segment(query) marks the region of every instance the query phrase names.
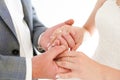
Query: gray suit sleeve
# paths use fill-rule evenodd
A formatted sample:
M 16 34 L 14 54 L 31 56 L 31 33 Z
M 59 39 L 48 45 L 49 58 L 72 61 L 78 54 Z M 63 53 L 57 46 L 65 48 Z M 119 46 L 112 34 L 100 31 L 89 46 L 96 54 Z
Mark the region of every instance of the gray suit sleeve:
M 38 44 L 38 39 L 41 33 L 42 33 L 48 28 L 46 27 L 39 21 L 35 12 L 34 7 L 33 9 L 33 43 L 36 48 L 38 46 L 37 42 Z
M 0 55 L 0 80 L 25 80 L 26 70 L 26 66 L 25 68 L 26 65 L 25 58 L 19 57 L 8 56 L 4 56 Z

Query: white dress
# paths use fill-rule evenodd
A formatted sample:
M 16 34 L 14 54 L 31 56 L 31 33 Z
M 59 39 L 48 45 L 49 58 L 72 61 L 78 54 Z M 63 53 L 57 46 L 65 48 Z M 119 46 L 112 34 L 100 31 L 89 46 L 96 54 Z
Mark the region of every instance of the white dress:
M 95 55 L 93 57 L 95 60 L 103 64 L 110 66 L 114 68 L 120 69 L 120 5 L 119 7 L 116 3 L 116 0 L 107 0 L 103 5 L 98 11 L 96 15 L 95 22 L 96 20 L 96 26 L 98 29 L 100 37 L 99 46 L 97 48 Z

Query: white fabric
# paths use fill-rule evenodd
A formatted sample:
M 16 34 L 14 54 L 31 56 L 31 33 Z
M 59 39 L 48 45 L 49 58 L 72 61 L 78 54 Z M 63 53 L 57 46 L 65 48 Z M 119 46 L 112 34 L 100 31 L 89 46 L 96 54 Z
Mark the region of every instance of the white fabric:
M 24 15 L 22 5 L 20 1 L 21 0 L 5 0 L 5 2 L 10 13 L 11 17 L 12 18 L 15 29 L 19 43 L 20 43 L 20 56 L 22 57 L 26 57 L 26 64 L 27 68 L 26 75 L 26 80 L 31 80 L 32 78 L 32 71 L 31 67 L 32 69 L 31 63 L 31 59 L 33 55 L 33 50 L 30 36 L 30 32 L 28 27 L 26 23 L 23 18 L 24 18 Z
M 100 40 L 99 45 L 97 49 L 96 53 L 93 58 L 97 61 L 99 61 L 99 62 L 112 67 L 115 68 L 120 69 L 120 7 L 116 4 L 116 0 L 106 0 L 106 1 L 103 5 L 98 11 L 96 15 L 96 27 L 98 28 L 100 36 Z

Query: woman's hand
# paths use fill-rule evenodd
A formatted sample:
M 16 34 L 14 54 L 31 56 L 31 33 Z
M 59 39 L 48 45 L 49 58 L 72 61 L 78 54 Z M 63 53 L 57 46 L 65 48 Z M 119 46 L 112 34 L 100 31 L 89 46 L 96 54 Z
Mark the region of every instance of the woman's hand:
M 75 46 L 75 42 L 73 38 L 74 34 L 75 33 L 70 33 L 70 31 L 72 27 L 73 26 L 67 25 L 62 26 L 61 28 L 59 28 L 55 31 L 53 33 L 51 37 L 50 43 L 51 43 L 50 47 L 53 47 L 57 45 L 64 45 L 69 48 L 71 48 Z
M 61 77 L 59 78 L 79 78 L 83 80 L 103 80 L 102 77 L 104 76 L 100 75 L 104 73 L 101 72 L 101 67 L 100 67 L 101 65 L 96 63 L 96 62 L 89 58 L 81 52 L 78 52 L 73 51 L 69 52 L 67 54 L 67 52 L 64 54 L 62 54 L 58 57 L 62 57 L 58 60 L 57 64 L 61 67 L 68 69 L 72 70 L 71 71 L 71 72 L 65 73 L 61 73 L 57 74 Z
M 71 49 L 69 50 L 76 50 L 82 43 L 85 37 L 85 35 L 86 33 L 90 35 L 89 33 L 85 28 L 75 27 L 68 25 L 64 25 L 64 26 L 59 28 L 55 31 L 54 31 L 52 35 L 54 37 L 51 37 L 51 43 L 53 43 L 49 46 L 62 45 L 64 45 L 69 48 Z
M 61 54 L 59 57 L 59 60 L 55 63 L 59 64 L 57 65 L 63 68 L 69 69 L 72 71 L 65 73 L 58 73 L 57 78 L 79 78 L 83 80 L 120 80 L 120 71 L 114 69 L 98 63 L 95 61 L 91 59 L 81 52 L 78 52 L 72 51 L 68 53 L 66 52 L 65 54 Z
M 46 50 L 48 50 L 48 47 L 50 43 L 50 39 L 54 31 L 61 27 L 65 25 L 72 25 L 74 22 L 74 20 L 70 19 L 62 23 L 56 25 L 52 27 L 47 29 L 43 34 L 43 35 L 40 36 L 38 41 L 38 45 L 45 49 Z

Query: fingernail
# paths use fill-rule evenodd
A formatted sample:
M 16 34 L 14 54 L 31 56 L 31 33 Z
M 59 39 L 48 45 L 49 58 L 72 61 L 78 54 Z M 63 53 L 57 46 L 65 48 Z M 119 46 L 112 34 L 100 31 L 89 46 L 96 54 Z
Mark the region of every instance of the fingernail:
M 60 76 L 58 75 L 56 75 L 56 79 L 60 79 Z

